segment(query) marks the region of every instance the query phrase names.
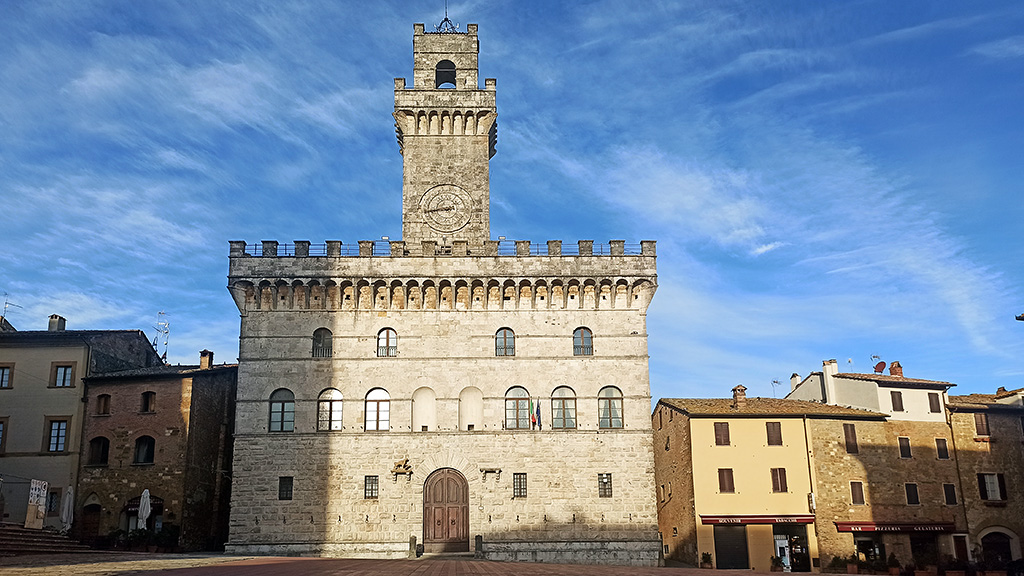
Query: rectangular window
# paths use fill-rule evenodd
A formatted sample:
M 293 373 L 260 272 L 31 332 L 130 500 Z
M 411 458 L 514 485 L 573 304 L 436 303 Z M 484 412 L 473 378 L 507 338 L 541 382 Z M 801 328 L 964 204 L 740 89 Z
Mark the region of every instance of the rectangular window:
M 944 499 L 946 505 L 956 505 L 957 503 L 955 484 L 945 483 L 947 484 L 943 484 Z
M 905 483 L 906 500 L 908 505 L 920 505 L 920 500 L 918 490 L 918 485 L 915 483 Z
M 865 505 L 865 500 L 863 487 L 863 483 L 858 481 L 850 482 L 851 492 L 851 500 L 852 504 L 857 505 Z
M 843 424 L 844 430 L 846 452 L 850 454 L 858 454 L 858 449 L 857 438 L 855 426 L 854 424 Z
M 947 440 L 943 438 L 935 438 L 937 457 L 939 459 L 945 460 L 950 458 L 948 447 Z
M 779 446 L 783 445 L 782 438 L 781 422 L 766 422 L 767 444 L 770 446 Z
M 278 500 L 292 500 L 293 496 L 293 477 L 279 477 L 279 483 Z
M 771 468 L 771 475 L 773 492 L 777 493 L 784 492 L 788 492 L 788 488 L 785 468 Z
M 48 452 L 64 452 L 66 445 L 68 429 L 68 420 L 49 420 L 47 424 L 48 432 L 46 450 Z
M 908 459 L 912 457 L 911 451 L 910 440 L 908 437 L 898 437 L 898 442 L 899 448 L 900 458 Z
M 5 451 L 5 444 L 7 433 L 7 418 L 0 418 L 0 454 L 3 454 Z
M 719 446 L 726 446 L 730 445 L 729 423 L 725 422 L 714 422 L 715 444 Z
M 904 408 L 902 396 L 902 391 L 890 391 L 891 403 L 893 412 L 900 412 L 904 411 Z
M 527 497 L 527 473 L 513 473 L 513 498 L 523 498 Z
M 364 499 L 378 499 L 379 495 L 379 476 L 375 475 L 364 476 Z
M 7 389 L 12 388 L 13 364 L 0 364 L 0 389 Z
M 735 493 L 734 478 L 732 469 L 718 469 L 719 489 L 719 493 Z
M 929 405 L 929 411 L 932 413 L 937 413 L 941 412 L 941 405 L 940 398 L 938 393 L 930 392 L 932 393 L 928 393 Z
M 598 487 L 599 497 L 612 497 L 612 473 L 605 473 L 603 474 L 598 474 Z
M 72 363 L 53 363 L 51 370 L 51 387 L 73 387 L 74 364 Z
M 980 499 L 988 501 L 1006 501 L 1006 488 L 1004 474 L 981 473 L 977 475 L 979 487 Z
M 975 418 L 976 436 L 989 436 L 990 434 L 988 419 L 986 413 L 978 412 L 974 414 Z

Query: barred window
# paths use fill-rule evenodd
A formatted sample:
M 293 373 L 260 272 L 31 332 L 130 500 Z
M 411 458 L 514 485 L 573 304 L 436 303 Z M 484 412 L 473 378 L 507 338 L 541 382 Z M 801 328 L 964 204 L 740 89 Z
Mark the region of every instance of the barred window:
M 495 335 L 495 356 L 515 356 L 515 333 L 509 328 L 500 328 Z
M 378 332 L 377 339 L 377 357 L 397 357 L 398 348 L 397 339 L 397 332 L 391 328 L 384 328 Z
M 584 327 L 580 327 L 575 330 L 573 335 L 574 351 L 574 356 L 586 356 L 593 355 L 593 335 L 591 329 Z
M 318 328 L 313 332 L 312 341 L 312 358 L 329 358 L 333 356 L 332 332 L 326 328 Z
M 364 476 L 364 499 L 378 499 L 379 495 L 379 476 L 375 475 Z
M 278 500 L 292 500 L 293 496 L 293 477 L 279 477 Z
M 612 497 L 612 473 L 598 473 L 598 493 L 599 497 Z
M 527 473 L 513 473 L 513 498 L 523 498 L 527 497 Z

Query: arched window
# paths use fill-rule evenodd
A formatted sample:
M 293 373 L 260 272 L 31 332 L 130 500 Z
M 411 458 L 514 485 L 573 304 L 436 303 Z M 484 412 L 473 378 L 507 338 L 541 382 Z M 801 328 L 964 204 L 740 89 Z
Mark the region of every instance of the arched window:
M 500 328 L 495 335 L 495 356 L 515 356 L 515 333 L 509 328 Z
M 270 399 L 269 430 L 272 432 L 292 432 L 294 429 L 294 395 L 289 389 L 281 388 L 276 390 L 271 394 Z
M 156 393 L 151 391 L 147 391 L 142 393 L 141 398 L 141 404 L 140 411 L 144 413 L 150 413 L 155 412 L 155 401 Z
M 96 408 L 95 409 L 95 414 L 100 415 L 110 415 L 110 402 L 111 396 L 108 394 L 101 394 L 97 396 Z
M 380 330 L 377 336 L 377 357 L 396 357 L 398 352 L 397 337 L 397 332 L 391 328 L 385 328 Z
M 620 390 L 610 386 L 600 389 L 598 396 L 599 427 L 604 429 L 623 428 L 623 413 L 622 394 Z
M 529 394 L 525 388 L 519 387 L 513 387 L 508 390 L 505 397 L 505 429 L 531 429 L 531 424 L 530 401 Z
M 461 391 L 459 395 L 459 429 L 467 431 L 474 430 L 481 426 L 483 419 L 483 396 L 482 392 L 479 388 L 472 386 L 468 386 Z
M 133 464 L 152 464 L 154 461 L 155 447 L 155 440 L 149 436 L 142 436 L 136 439 Z
M 436 65 L 435 72 L 435 88 L 456 88 L 456 67 L 454 63 L 449 60 L 442 60 Z
M 326 328 L 318 328 L 313 332 L 312 345 L 312 358 L 328 358 L 332 357 L 332 332 Z
M 87 464 L 94 466 L 108 465 L 109 445 L 109 440 L 105 437 L 97 437 L 89 441 L 89 448 Z
M 390 427 L 390 397 L 387 391 L 381 388 L 375 388 L 367 394 L 365 402 L 365 431 L 387 431 Z
M 574 391 L 568 387 L 563 386 L 555 389 L 552 394 L 552 429 L 574 429 L 577 427 L 576 422 L 576 396 Z
M 430 387 L 421 387 L 414 391 L 412 398 L 412 431 L 437 431 L 436 404 L 436 394 Z
M 340 391 L 332 388 L 324 390 L 319 396 L 318 401 L 318 430 L 323 431 L 338 430 L 342 430 L 342 403 L 343 397 Z
M 591 330 L 585 327 L 579 327 L 574 332 L 573 339 L 575 356 L 586 356 L 593 355 L 593 345 L 592 341 L 593 337 Z

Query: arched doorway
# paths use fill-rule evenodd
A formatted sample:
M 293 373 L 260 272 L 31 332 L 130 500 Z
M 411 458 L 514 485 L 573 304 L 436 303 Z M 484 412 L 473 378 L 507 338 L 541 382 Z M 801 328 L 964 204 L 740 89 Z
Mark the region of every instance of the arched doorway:
M 1012 560 L 1011 537 L 1004 533 L 995 531 L 987 534 L 981 538 L 982 550 L 982 555 L 985 562 L 1000 567 Z
M 469 551 L 468 509 L 468 484 L 464 476 L 453 468 L 443 468 L 435 471 L 428 476 L 424 483 L 423 534 L 424 552 L 460 552 Z
M 88 504 L 83 507 L 80 526 L 81 534 L 81 541 L 91 546 L 98 544 L 99 537 L 102 507 L 100 504 Z

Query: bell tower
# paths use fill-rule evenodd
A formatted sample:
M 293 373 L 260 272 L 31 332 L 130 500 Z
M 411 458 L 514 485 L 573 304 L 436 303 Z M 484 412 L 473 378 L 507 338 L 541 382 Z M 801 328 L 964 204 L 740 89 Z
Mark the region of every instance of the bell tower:
M 495 92 L 495 79 L 486 79 L 484 89 L 479 88 L 477 24 L 468 24 L 466 32 L 459 32 L 446 18 L 435 32 L 425 32 L 424 24 L 415 24 L 413 37 L 414 71 L 412 86 L 407 86 L 404 78 L 395 78 L 395 109 L 396 133 L 403 160 L 403 239 L 410 254 L 432 256 L 437 253 L 449 253 L 455 242 L 464 242 L 471 252 L 490 239 L 489 220 L 489 158 L 494 155 L 497 135 Z M 432 245 L 423 242 L 434 242 L 434 254 L 429 253 Z

